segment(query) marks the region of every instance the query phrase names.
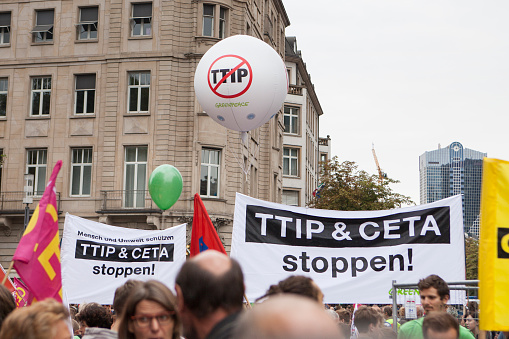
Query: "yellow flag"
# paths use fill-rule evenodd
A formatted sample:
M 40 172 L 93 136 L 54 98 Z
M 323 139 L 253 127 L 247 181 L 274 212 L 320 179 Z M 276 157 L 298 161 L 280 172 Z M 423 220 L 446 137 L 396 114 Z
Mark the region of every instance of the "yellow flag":
M 483 176 L 481 206 L 480 240 L 479 247 L 479 271 L 480 324 L 481 330 L 509 331 L 509 162 L 496 159 L 484 158 L 483 165 Z

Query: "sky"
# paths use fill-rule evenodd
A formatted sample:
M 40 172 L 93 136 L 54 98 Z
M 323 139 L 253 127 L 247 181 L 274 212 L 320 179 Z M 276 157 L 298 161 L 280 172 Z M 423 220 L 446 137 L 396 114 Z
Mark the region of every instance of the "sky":
M 411 197 L 419 205 L 419 156 L 425 152 L 446 147 L 456 140 L 466 148 L 487 153 L 488 157 L 509 160 L 509 1 L 503 0 L 433 0 L 419 1 L 397 0 L 282 0 L 291 23 L 286 29 L 286 36 L 295 36 L 324 113 L 320 118 L 320 137 L 331 136 L 332 156 L 337 156 L 340 161 L 355 161 L 361 169 L 373 174 L 378 173 L 372 153 L 373 144 L 382 170 L 390 177 L 401 182 L 392 186 L 394 191 Z

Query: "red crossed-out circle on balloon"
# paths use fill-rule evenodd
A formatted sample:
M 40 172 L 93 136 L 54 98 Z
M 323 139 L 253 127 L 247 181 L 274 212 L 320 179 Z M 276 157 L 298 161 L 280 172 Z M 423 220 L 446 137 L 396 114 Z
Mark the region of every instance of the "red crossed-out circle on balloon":
M 252 83 L 252 69 L 250 65 L 247 60 L 237 55 L 225 55 L 216 59 L 211 65 L 209 69 L 207 74 L 207 78 L 209 86 L 213 93 L 222 98 L 235 98 L 240 96 L 246 92 L 250 87 Z M 241 87 L 239 91 L 235 93 L 227 95 L 219 93 L 219 88 L 226 83 L 226 80 L 235 72 L 244 65 L 250 70 L 248 75 L 249 79 L 245 87 Z M 210 80 L 211 71 L 213 67 L 216 63 L 225 58 L 233 58 L 238 59 L 238 63 L 234 63 L 237 65 L 231 68 L 229 72 L 222 77 L 217 83 L 218 84 L 213 85 Z

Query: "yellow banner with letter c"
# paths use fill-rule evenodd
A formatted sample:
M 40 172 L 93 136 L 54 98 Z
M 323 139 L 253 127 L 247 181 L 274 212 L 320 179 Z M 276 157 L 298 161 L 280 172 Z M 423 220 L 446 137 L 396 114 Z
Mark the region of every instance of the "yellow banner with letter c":
M 509 301 L 509 161 L 487 158 L 483 159 L 483 176 L 481 206 L 480 240 L 479 245 L 479 272 L 480 326 L 481 330 L 502 331 L 509 331 L 509 313 L 508 309 Z

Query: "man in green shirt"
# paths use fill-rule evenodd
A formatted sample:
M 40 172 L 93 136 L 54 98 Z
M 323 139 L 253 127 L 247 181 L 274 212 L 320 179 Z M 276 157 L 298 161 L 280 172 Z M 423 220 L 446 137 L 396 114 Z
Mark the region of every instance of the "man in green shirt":
M 432 275 L 420 280 L 418 284 L 421 302 L 426 314 L 437 311 L 446 311 L 447 307 L 447 303 L 450 297 L 449 287 L 443 279 L 436 275 Z M 423 339 L 422 327 L 424 318 L 421 318 L 416 320 L 410 321 L 402 325 L 398 333 L 398 339 Z M 474 336 L 465 327 L 459 326 L 459 339 L 474 339 Z

